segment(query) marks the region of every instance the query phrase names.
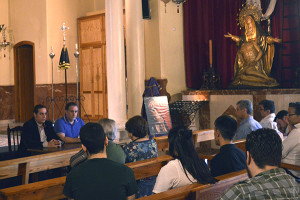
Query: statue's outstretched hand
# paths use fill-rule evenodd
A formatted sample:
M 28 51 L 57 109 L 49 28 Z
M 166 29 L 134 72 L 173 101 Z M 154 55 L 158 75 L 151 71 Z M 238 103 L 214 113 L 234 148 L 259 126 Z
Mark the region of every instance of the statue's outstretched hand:
M 231 34 L 231 33 L 228 32 L 227 36 L 226 33 L 224 36 L 227 38 L 231 38 L 233 41 L 238 42 L 239 42 L 239 37 Z
M 282 41 L 282 39 L 278 38 L 274 38 L 274 42 L 279 43 L 283 42 Z
M 224 36 L 228 38 L 228 37 L 232 38 L 233 35 L 228 32 L 227 36 L 226 33 Z
M 267 41 L 269 44 L 276 43 L 281 43 L 282 41 L 282 39 L 278 38 L 274 38 L 270 36 L 267 37 Z

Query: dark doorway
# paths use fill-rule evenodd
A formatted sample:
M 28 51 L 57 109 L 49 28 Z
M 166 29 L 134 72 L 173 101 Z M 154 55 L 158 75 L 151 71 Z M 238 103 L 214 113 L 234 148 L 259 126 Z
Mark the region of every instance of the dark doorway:
M 15 68 L 14 66 L 15 98 L 15 122 L 24 122 L 28 120 L 33 116 L 32 112 L 34 107 L 34 94 L 35 78 L 34 71 L 35 67 L 34 58 L 35 54 L 34 49 L 34 43 L 27 41 L 23 41 L 18 43 L 14 46 L 14 60 Z

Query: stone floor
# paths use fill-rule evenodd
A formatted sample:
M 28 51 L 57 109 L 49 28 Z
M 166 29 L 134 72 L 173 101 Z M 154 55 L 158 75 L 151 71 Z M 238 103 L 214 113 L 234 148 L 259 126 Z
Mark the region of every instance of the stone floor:
M 6 133 L 4 134 L 0 134 L 0 147 L 4 147 L 8 146 L 8 141 Z M 13 144 L 13 140 L 11 138 L 11 144 Z

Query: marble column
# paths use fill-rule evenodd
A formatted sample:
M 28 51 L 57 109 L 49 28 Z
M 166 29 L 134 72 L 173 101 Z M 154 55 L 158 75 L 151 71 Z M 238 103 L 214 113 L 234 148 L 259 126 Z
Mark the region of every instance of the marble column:
M 141 108 L 143 101 L 142 96 L 144 91 L 145 71 L 145 62 L 144 39 L 144 27 L 142 15 L 142 1 L 132 0 L 125 0 L 126 24 L 126 45 L 127 67 L 128 93 L 128 117 L 130 117 L 141 114 Z
M 106 0 L 105 2 L 106 18 L 105 16 L 106 30 L 106 41 L 107 75 L 108 104 L 108 117 L 115 120 L 117 123 L 119 128 L 124 128 L 124 125 L 127 119 L 126 112 L 126 99 L 125 76 L 125 68 L 124 45 L 124 41 L 123 18 L 123 0 Z

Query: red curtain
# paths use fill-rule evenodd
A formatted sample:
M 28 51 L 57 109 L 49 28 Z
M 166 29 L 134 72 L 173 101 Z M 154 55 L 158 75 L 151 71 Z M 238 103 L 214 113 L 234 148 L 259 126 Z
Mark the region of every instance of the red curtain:
M 213 46 L 213 63 L 215 71 L 220 75 L 221 81 L 221 88 L 227 88 L 233 78 L 234 72 L 234 63 L 237 50 L 236 44 L 229 38 L 223 36 L 229 32 L 234 35 L 241 35 L 242 33 L 237 24 L 237 15 L 244 1 L 240 0 L 188 0 L 184 5 L 184 20 L 185 42 L 186 79 L 188 88 L 197 89 L 201 88 L 203 72 L 208 70 L 209 66 L 209 40 L 212 40 Z M 275 13 L 271 16 L 273 37 L 281 37 L 281 19 L 280 10 L 281 0 L 279 0 L 276 6 Z M 272 69 L 272 74 L 278 79 L 281 75 L 278 57 L 280 44 L 276 47 L 274 64 L 277 65 L 273 71 Z M 264 9 L 264 1 L 262 1 L 262 6 Z

